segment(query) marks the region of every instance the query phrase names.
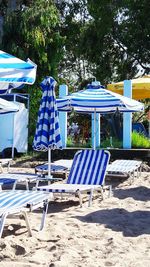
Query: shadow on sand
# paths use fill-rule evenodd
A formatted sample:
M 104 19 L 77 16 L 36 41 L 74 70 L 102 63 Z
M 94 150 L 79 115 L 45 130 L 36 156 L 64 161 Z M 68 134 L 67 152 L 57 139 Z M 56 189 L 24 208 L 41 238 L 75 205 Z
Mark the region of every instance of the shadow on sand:
M 150 188 L 142 186 L 138 186 L 140 187 L 132 188 L 124 189 L 120 189 L 120 188 L 113 191 L 114 198 L 115 197 L 120 199 L 124 199 L 130 197 L 136 200 L 141 201 L 150 201 Z
M 101 210 L 94 212 L 87 214 L 89 215 L 83 216 L 77 216 L 74 218 L 78 219 L 83 222 L 92 223 L 102 224 L 106 226 L 105 227 L 117 232 L 122 232 L 123 235 L 127 237 L 136 237 L 140 235 L 146 234 L 150 234 L 150 211 L 143 211 L 139 210 L 132 212 L 130 212 L 124 209 L 114 208 L 116 209 L 109 209 Z

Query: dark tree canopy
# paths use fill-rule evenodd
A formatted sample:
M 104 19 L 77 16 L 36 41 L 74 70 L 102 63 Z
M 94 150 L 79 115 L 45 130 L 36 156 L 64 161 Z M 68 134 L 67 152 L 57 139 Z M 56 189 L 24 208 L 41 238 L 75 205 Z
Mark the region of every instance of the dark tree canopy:
M 88 10 L 91 18 L 85 26 L 81 43 L 81 50 L 87 60 L 95 65 L 95 76 L 103 81 L 110 82 L 112 79 L 117 81 L 128 78 L 133 78 L 138 73 L 140 68 L 142 70 L 141 74 L 148 74 L 150 71 L 150 66 L 149 62 L 150 56 L 150 36 L 149 32 L 150 26 L 150 9 L 149 0 L 108 0 L 88 0 Z

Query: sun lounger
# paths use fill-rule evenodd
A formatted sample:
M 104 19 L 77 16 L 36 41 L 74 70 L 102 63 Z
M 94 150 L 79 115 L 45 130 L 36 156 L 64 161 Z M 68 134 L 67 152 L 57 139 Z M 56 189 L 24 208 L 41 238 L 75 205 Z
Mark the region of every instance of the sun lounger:
M 72 162 L 72 160 L 56 160 L 58 161 L 54 161 L 54 163 L 51 163 L 51 173 L 54 174 L 65 174 L 65 178 L 67 178 L 68 170 L 69 172 Z M 48 174 L 48 163 L 44 163 L 46 164 L 40 165 L 35 167 L 35 171 L 36 175 L 38 173 L 43 176 Z
M 2 189 L 3 185 L 8 185 L 9 184 L 10 185 L 15 184 L 16 180 L 14 179 L 4 178 L 0 178 L 0 192 Z
M 51 185 L 45 186 L 40 186 L 36 189 L 39 190 L 48 192 L 59 193 L 71 193 L 79 196 L 80 206 L 82 206 L 82 195 L 80 195 L 84 192 L 89 192 L 89 206 L 91 205 L 93 193 L 95 190 L 101 192 L 103 198 L 103 187 L 105 179 L 106 170 L 109 160 L 110 155 L 108 151 L 100 150 L 84 150 L 76 153 L 74 157 L 70 172 L 66 183 L 60 184 L 62 183 L 56 183 Z
M 6 191 L 5 190 L 0 192 L 0 238 L 2 235 L 5 223 L 6 217 L 10 215 L 15 215 L 22 214 L 25 220 L 29 235 L 31 236 L 32 234 L 27 214 L 27 211 L 32 211 L 38 208 L 43 208 L 43 213 L 40 228 L 40 230 L 42 230 L 44 226 L 48 205 L 48 201 L 52 198 L 51 195 L 43 192 L 32 191 L 22 190 L 18 190 L 12 191 L 14 190 Z
M 57 180 L 63 180 L 60 178 L 54 178 L 54 179 L 50 177 L 40 174 L 41 175 L 37 174 L 21 173 L 16 173 L 12 172 L 14 173 L 4 173 L 0 174 L 0 190 L 2 190 L 3 185 L 9 184 L 13 184 L 12 189 L 15 190 L 17 185 L 22 184 L 23 186 L 23 183 L 28 191 L 29 189 L 29 184 L 31 183 L 35 183 L 35 187 L 37 187 L 38 186 L 40 181 L 48 182 L 49 185 L 52 181 L 52 180 L 56 181 Z
M 16 189 L 16 185 L 20 183 L 25 184 L 27 191 L 29 188 L 29 183 L 31 182 L 35 182 L 36 184 L 37 180 L 37 177 L 38 179 L 37 175 L 33 174 L 21 173 L 4 173 L 0 174 L 0 189 L 2 189 L 2 186 L 6 184 L 13 184 L 12 190 Z
M 3 169 L 4 166 L 7 166 L 7 171 L 9 171 L 10 165 L 10 164 L 12 160 L 11 158 L 3 158 L 5 159 L 0 159 L 0 168 L 1 172 L 5 171 Z
M 135 174 L 138 178 L 140 175 L 141 171 L 142 161 L 132 160 L 115 160 L 115 161 L 108 165 L 107 170 L 107 176 L 114 176 L 119 177 L 117 176 L 124 177 L 130 177 L 131 181 L 132 180 L 135 178 Z

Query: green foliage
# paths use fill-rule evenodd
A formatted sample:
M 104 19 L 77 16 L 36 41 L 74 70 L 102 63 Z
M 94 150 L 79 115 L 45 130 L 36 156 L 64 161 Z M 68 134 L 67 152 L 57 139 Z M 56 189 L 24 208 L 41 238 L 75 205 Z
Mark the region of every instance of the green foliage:
M 84 143 L 78 142 L 76 144 L 71 136 L 68 136 L 67 141 L 67 147 L 74 148 L 74 147 L 79 148 L 91 148 L 91 142 Z
M 61 76 L 65 78 L 69 83 L 69 84 L 73 83 L 73 85 L 77 87 L 77 86 L 85 77 L 86 67 L 87 62 L 80 50 L 80 42 L 82 31 L 83 26 L 84 27 L 85 23 L 88 18 L 87 5 L 87 0 L 74 0 L 72 1 L 57 1 L 57 7 L 61 15 L 61 25 L 60 30 L 61 34 L 65 39 L 64 51 L 65 53 L 63 60 L 60 64 L 59 69 L 60 74 L 61 72 Z
M 143 134 L 138 133 L 134 131 L 133 130 L 132 137 L 132 147 L 135 148 L 150 148 L 150 139 L 145 137 Z
M 149 31 L 150 25 L 150 19 L 149 15 L 150 9 L 149 0 L 135 0 L 137 1 L 129 0 L 118 1 L 114 0 L 88 0 L 88 10 L 92 18 L 85 25 L 82 36 L 80 46 L 80 51 L 88 61 L 96 67 L 93 73 L 96 77 L 104 83 L 112 82 L 112 80 L 117 81 L 132 78 L 139 72 L 139 66 L 142 70 L 143 74 L 149 73 L 150 69 L 148 63 L 149 63 L 150 51 L 149 49 L 150 45 Z
M 34 0 L 29 5 L 24 8 L 8 14 L 5 18 L 4 28 L 4 32 L 2 44 L 2 48 L 6 51 L 12 53 L 21 58 L 25 59 L 29 56 L 38 66 L 37 77 L 38 81 L 47 75 L 51 75 L 57 77 L 57 72 L 58 64 L 61 59 L 63 54 L 62 51 L 64 39 L 60 35 L 58 30 L 59 24 L 59 14 L 55 6 L 51 0 L 46 1 L 44 0 Z
M 113 137 L 111 141 L 111 138 L 107 138 L 101 142 L 101 148 L 122 148 L 122 141 L 118 140 L 117 138 Z
M 31 60 L 37 64 L 37 74 L 36 83 L 32 86 L 26 86 L 21 90 L 21 94 L 25 92 L 30 94 L 30 105 L 29 128 L 29 149 L 32 144 L 36 126 L 37 114 L 41 97 L 41 89 L 39 85 L 43 78 L 50 75 L 57 78 L 58 72 L 58 65 L 63 56 L 63 52 L 64 38 L 60 36 L 59 29 L 59 13 L 52 0 L 35 0 L 33 1 L 25 1 L 28 3 L 23 9 L 21 8 L 11 12 L 5 16 L 4 25 L 4 33 L 2 42 L 1 49 L 20 58 L 24 60 L 29 57 Z

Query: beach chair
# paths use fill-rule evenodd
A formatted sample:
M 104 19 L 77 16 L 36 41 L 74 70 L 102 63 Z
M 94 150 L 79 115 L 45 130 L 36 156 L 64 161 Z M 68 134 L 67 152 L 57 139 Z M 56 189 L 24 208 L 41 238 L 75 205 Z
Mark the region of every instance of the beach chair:
M 16 182 L 16 180 L 14 179 L 4 178 L 0 178 L 0 191 L 1 191 L 3 186 L 6 185 L 13 185 L 13 188 Z
M 52 198 L 51 194 L 49 194 L 42 192 L 23 190 L 10 190 L 8 191 L 4 190 L 0 192 L 0 238 L 1 238 L 7 216 L 12 215 L 16 215 L 20 214 L 24 217 L 29 235 L 31 236 L 32 234 L 27 214 L 27 211 L 32 211 L 38 208 L 43 208 L 43 213 L 40 228 L 40 230 L 42 230 L 44 226 L 48 205 L 48 201 Z
M 112 176 L 119 177 L 117 176 L 125 178 L 129 177 L 131 182 L 134 180 L 135 176 L 138 177 L 142 174 L 141 173 L 142 161 L 136 160 L 126 160 L 120 159 L 122 160 L 116 160 L 110 164 L 108 165 L 107 170 L 107 176 Z
M 72 160 L 70 160 L 64 159 L 66 160 L 60 159 L 62 160 L 53 161 L 55 162 L 51 163 L 51 174 L 61 174 L 65 175 L 65 178 L 67 178 L 67 176 L 72 164 Z M 35 167 L 35 173 L 44 176 L 48 174 L 48 163 L 44 163 L 46 164 L 39 165 Z
M 12 185 L 12 189 L 15 190 L 18 183 L 19 185 L 20 183 L 25 185 L 26 189 L 29 190 L 29 183 L 32 182 L 38 183 L 38 176 L 34 174 L 25 173 L 21 173 L 18 172 L 14 173 L 1 173 L 0 176 L 0 190 L 2 190 L 3 185 L 13 184 Z
M 37 187 L 37 190 L 56 193 L 69 193 L 77 195 L 79 197 L 80 205 L 81 207 L 82 205 L 82 193 L 85 192 L 89 192 L 89 199 L 88 203 L 90 207 L 92 200 L 93 192 L 96 190 L 101 192 L 103 199 L 103 187 L 105 180 L 106 169 L 109 161 L 110 155 L 108 151 L 100 150 L 84 150 L 76 153 L 74 157 L 70 172 L 66 183 L 57 183 L 45 186 L 41 186 Z
M 6 165 L 7 169 L 7 173 L 9 170 L 10 166 L 12 159 L 13 158 L 2 158 L 4 159 L 0 159 L 0 171 L 3 172 L 4 172 L 3 166 L 4 168 Z

